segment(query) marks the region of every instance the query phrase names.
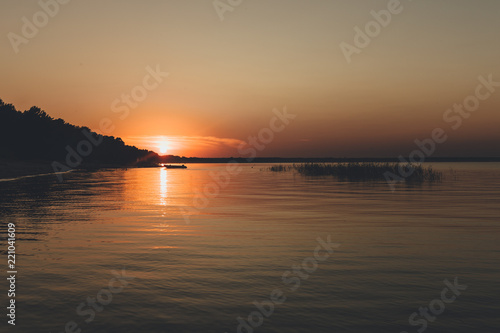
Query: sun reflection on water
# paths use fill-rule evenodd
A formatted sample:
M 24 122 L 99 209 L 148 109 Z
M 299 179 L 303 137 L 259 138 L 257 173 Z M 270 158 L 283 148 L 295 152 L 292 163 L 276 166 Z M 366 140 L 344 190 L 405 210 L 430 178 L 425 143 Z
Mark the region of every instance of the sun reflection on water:
M 165 168 L 161 168 L 160 173 L 160 205 L 165 206 L 167 206 L 168 196 L 168 176 L 167 171 Z

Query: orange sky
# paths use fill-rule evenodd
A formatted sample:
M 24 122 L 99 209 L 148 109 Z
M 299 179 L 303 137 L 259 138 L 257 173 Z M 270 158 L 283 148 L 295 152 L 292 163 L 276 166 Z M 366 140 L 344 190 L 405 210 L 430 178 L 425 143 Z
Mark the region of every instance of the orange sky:
M 138 1 L 73 1 L 55 6 L 55 0 L 45 0 L 54 15 L 23 43 L 14 46 L 12 34 L 24 38 L 26 20 L 32 23 L 42 9 L 38 1 L 3 0 L 0 5 L 1 61 L 0 98 L 24 110 L 36 104 L 54 117 L 60 117 L 73 124 L 89 127 L 99 132 L 103 121 L 114 125 L 106 134 L 122 137 L 126 143 L 168 154 L 191 156 L 242 156 L 240 146 L 267 127 L 274 116 L 273 109 L 287 109 L 295 118 L 258 152 L 258 156 L 336 156 L 343 157 L 408 155 L 415 147 L 414 140 L 427 138 L 435 127 L 442 127 L 449 135 L 449 140 L 438 147 L 435 156 L 500 156 L 500 88 L 490 96 L 455 130 L 442 118 L 445 111 L 475 93 L 479 76 L 490 76 L 500 83 L 500 45 L 498 41 L 500 2 L 493 0 L 401 1 L 398 14 L 392 14 L 391 21 L 348 61 L 340 46 L 345 43 L 355 46 L 355 29 L 375 20 L 372 11 L 388 10 L 389 1 L 249 0 L 219 16 L 211 1 L 202 0 Z

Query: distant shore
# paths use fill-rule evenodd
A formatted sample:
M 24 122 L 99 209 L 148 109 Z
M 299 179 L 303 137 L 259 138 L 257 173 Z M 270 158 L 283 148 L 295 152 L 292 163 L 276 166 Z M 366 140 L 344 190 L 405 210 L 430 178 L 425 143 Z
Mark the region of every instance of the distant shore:
M 209 158 L 191 157 L 182 157 L 169 155 L 171 156 L 160 156 L 160 163 L 226 163 L 247 163 L 251 164 L 266 163 L 334 163 L 357 162 L 362 163 L 366 162 L 381 163 L 389 163 L 400 162 L 399 158 L 339 158 L 331 157 L 309 158 L 303 158 L 299 157 L 293 158 L 267 157 L 259 157 L 251 159 L 236 157 Z M 429 157 L 424 162 L 500 162 L 500 157 Z
M 250 161 L 244 158 L 207 158 L 185 157 L 179 157 L 175 156 L 160 161 L 160 164 L 179 163 L 185 164 L 194 163 L 239 163 L 248 164 L 271 163 L 328 163 L 351 162 L 398 162 L 397 158 L 266 158 L 256 158 Z M 26 161 L 7 159 L 0 159 L 0 180 L 11 179 L 20 177 L 41 175 L 55 173 L 50 161 L 43 161 L 39 160 L 33 161 Z M 426 162 L 440 163 L 441 162 L 500 162 L 500 157 L 485 157 L 483 158 L 428 158 Z M 96 170 L 104 168 L 125 168 L 125 166 L 104 164 L 90 164 L 81 166 L 77 169 Z M 154 167 L 157 165 L 143 165 L 138 167 Z

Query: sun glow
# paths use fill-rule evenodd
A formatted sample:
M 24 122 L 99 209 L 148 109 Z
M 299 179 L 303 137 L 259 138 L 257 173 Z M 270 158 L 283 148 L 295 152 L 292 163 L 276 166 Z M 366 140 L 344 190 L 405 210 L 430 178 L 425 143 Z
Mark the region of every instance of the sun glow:
M 196 156 L 197 157 L 209 157 L 232 156 L 241 144 L 246 142 L 233 138 L 222 138 L 210 136 L 133 136 L 124 138 L 127 144 L 134 145 L 142 149 L 152 150 L 161 155 Z
M 158 147 L 160 155 L 161 154 L 166 154 L 168 150 L 168 143 L 166 142 L 163 142 L 159 143 L 159 147 Z

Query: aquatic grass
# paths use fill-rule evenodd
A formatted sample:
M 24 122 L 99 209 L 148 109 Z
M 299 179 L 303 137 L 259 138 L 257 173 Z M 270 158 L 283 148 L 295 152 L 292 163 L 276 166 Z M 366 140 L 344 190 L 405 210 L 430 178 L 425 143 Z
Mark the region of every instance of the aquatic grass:
M 279 164 L 281 165 L 275 165 L 270 167 L 269 170 L 275 172 L 280 172 L 289 171 L 293 170 L 295 165 L 285 165 Z
M 308 163 L 288 165 L 275 165 L 268 168 L 269 171 L 276 172 L 280 172 L 295 171 L 305 176 L 332 176 L 336 177 L 340 180 L 357 181 L 382 180 L 386 180 L 386 173 L 389 172 L 396 175 L 400 174 L 399 169 L 402 168 L 406 171 L 413 170 L 405 180 L 407 183 L 432 182 L 440 181 L 442 178 L 442 173 L 434 170 L 432 167 L 424 167 L 418 164 L 383 163 L 365 162 L 352 162 L 348 163 Z

